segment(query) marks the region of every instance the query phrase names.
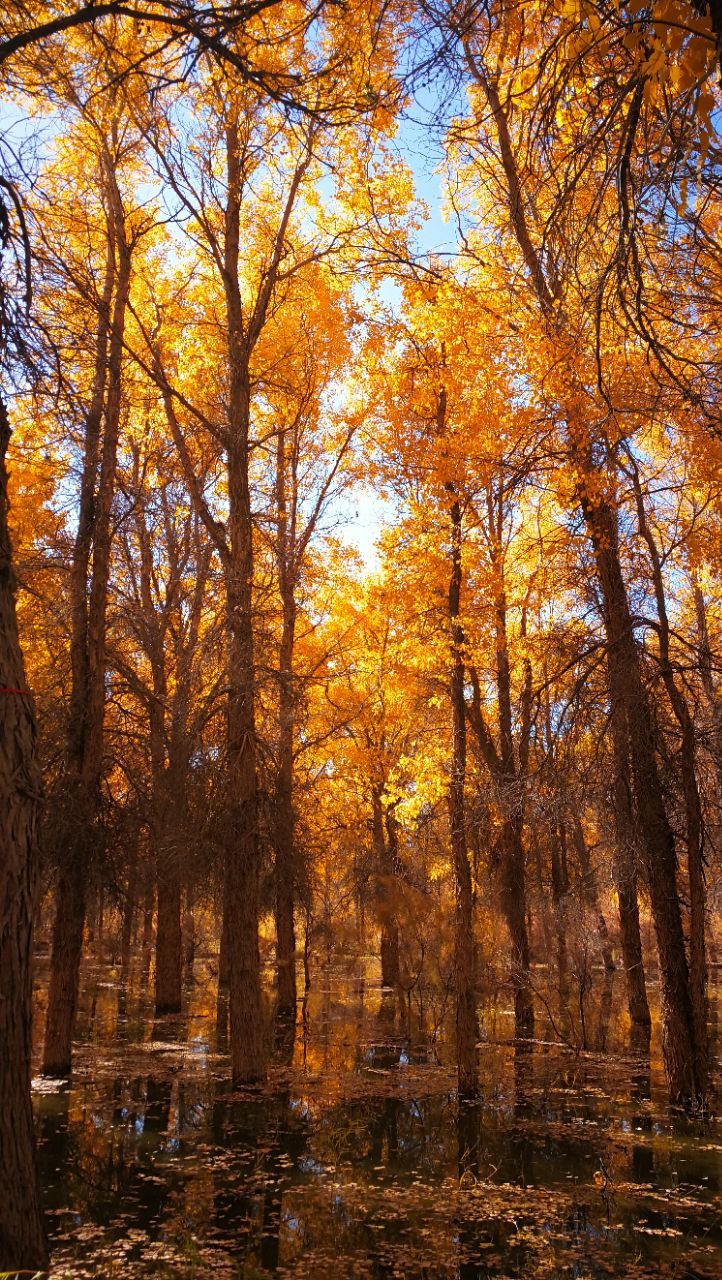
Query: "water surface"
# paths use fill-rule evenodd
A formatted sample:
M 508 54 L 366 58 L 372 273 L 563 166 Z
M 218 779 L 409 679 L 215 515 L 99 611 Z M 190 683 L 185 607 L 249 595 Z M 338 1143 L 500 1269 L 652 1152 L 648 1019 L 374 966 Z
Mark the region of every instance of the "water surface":
M 624 1019 L 615 1012 L 622 992 L 605 988 L 600 974 L 588 1017 L 586 1053 L 555 1042 L 560 1024 L 540 1030 L 540 1044 L 509 1044 L 509 1011 L 493 1003 L 483 1010 L 480 1058 L 483 1093 L 478 1106 L 457 1107 L 451 1049 L 432 1017 L 422 1031 L 366 978 L 363 962 L 353 960 L 320 974 L 300 1015 L 294 1038 L 276 1027 L 268 1087 L 233 1093 L 226 1046 L 216 1027 L 215 993 L 209 966 L 197 964 L 186 1016 L 154 1021 L 146 982 L 123 985 L 113 965 L 86 966 L 75 1075 L 70 1087 L 36 1078 L 35 1100 L 41 1174 L 57 1280 L 103 1277 L 307 1277 L 319 1280 L 537 1278 L 673 1277 L 677 1280 L 717 1280 L 722 1273 L 722 1132 L 718 1120 L 692 1120 L 669 1113 L 658 1063 L 647 1064 L 624 1053 Z

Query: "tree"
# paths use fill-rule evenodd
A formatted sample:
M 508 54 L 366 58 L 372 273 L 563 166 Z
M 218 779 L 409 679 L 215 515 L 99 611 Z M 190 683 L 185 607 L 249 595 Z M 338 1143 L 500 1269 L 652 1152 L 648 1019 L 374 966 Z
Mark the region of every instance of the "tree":
M 544 171 L 544 158 L 524 177 L 519 158 L 525 125 L 524 117 L 511 119 L 511 97 L 519 73 L 500 59 L 499 51 L 483 49 L 474 27 L 461 31 L 461 48 L 477 94 L 489 114 L 489 145 L 498 148 L 498 169 L 506 196 L 509 233 L 513 238 L 541 317 L 542 334 L 563 348 L 565 359 L 553 391 L 578 502 L 593 551 L 602 603 L 606 635 L 610 703 L 625 722 L 642 841 L 657 935 L 663 986 L 665 1026 L 665 1059 L 673 1099 L 693 1105 L 705 1095 L 703 1059 L 696 1037 L 676 876 L 675 840 L 666 810 L 658 764 L 656 728 L 643 678 L 621 561 L 614 477 L 601 472 L 598 458 L 613 458 L 614 443 L 588 412 L 589 388 L 584 372 L 585 350 L 574 306 L 572 277 L 562 274 L 574 241 L 565 242 L 557 258 L 545 259 L 535 240 L 530 201 Z

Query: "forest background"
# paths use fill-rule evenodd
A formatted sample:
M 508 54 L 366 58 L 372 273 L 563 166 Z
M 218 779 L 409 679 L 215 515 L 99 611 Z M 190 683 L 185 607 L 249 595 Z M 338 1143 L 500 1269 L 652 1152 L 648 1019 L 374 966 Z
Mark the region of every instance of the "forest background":
M 83 952 L 91 935 L 112 928 L 123 964 L 136 942 L 152 960 L 158 1015 L 181 1008 L 183 974 L 198 947 L 218 949 L 219 1018 L 227 995 L 232 1082 L 262 1082 L 268 1058 L 266 968 L 274 970 L 276 1013 L 295 1020 L 299 966 L 315 951 L 376 942 L 383 982 L 410 1002 L 434 984 L 452 997 L 460 1098 L 478 1089 L 478 1006 L 485 984 L 501 983 L 514 1000 L 516 1038 L 531 1039 L 541 1007 L 581 1016 L 592 953 L 625 971 L 630 1047 L 648 1053 L 652 1028 L 646 974 L 659 971 L 660 1034 L 671 1103 L 694 1111 L 709 1106 L 708 974 L 719 928 L 722 756 L 720 687 L 720 293 L 718 100 L 720 16 L 716 3 L 320 4 L 258 2 L 205 9 L 185 0 L 132 4 L 10 4 L 0 22 L 0 64 L 10 123 L 1 140 L 3 401 L 0 417 L 0 840 L 0 1035 L 0 1262 L 41 1267 L 47 1257 L 35 1178 L 29 1081 L 33 928 L 53 950 L 41 1066 L 49 1077 L 69 1074 Z M 371 566 L 350 552 L 338 519 L 357 493 L 371 490 L 393 510 Z M 409 155 L 428 135 L 437 158 L 449 235 L 435 251 Z M 555 955 L 553 990 L 540 987 L 534 961 Z

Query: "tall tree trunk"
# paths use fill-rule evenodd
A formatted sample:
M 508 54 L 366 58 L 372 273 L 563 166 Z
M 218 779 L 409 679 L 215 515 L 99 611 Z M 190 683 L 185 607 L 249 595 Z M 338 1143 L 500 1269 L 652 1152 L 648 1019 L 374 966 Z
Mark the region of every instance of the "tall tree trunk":
M 152 789 L 151 841 L 156 880 L 157 908 L 155 950 L 155 1016 L 180 1012 L 182 1003 L 181 883 L 178 834 L 180 829 L 179 811 L 183 805 L 184 771 L 171 756 L 167 718 L 168 683 L 166 677 L 163 627 L 157 625 L 152 589 L 153 571 L 153 553 L 142 501 L 139 495 L 136 510 L 136 526 L 140 551 L 139 590 L 145 623 L 146 651 L 151 670 L 152 695 L 148 704 Z
M 227 885 L 228 879 L 226 874 L 224 880 L 222 906 L 222 914 L 219 945 L 218 990 L 219 997 L 227 995 L 230 987 L 230 945 L 229 941 L 230 923 L 230 908 L 228 904 L 228 889 Z
M 451 570 L 448 594 L 448 610 L 451 646 L 451 668 L 449 689 L 452 719 L 452 751 L 449 802 L 452 859 L 455 878 L 455 977 L 458 1086 L 460 1099 L 475 1097 L 478 1093 L 476 979 L 474 968 L 473 915 L 472 879 L 467 847 L 465 810 L 466 748 L 466 719 L 464 689 L 463 629 L 460 620 L 462 580 L 462 515 L 458 497 L 453 497 L 450 510 L 451 532 Z M 444 398 L 439 415 L 443 425 Z
M 154 914 L 156 881 L 154 863 L 151 850 L 149 860 L 145 868 L 141 942 L 141 980 L 144 988 L 147 983 L 150 970 L 153 936 L 153 920 Z
M 17 627 L 14 577 L 8 519 L 6 455 L 11 433 L 5 403 L 0 399 L 0 1100 L 0 1270 L 43 1269 L 47 1266 L 47 1252 L 38 1185 L 30 1087 L 33 919 L 35 903 L 37 840 L 41 782 L 36 752 L 35 706 L 28 691 Z
M 228 747 L 230 800 L 230 847 L 227 854 L 226 905 L 229 913 L 228 946 L 230 974 L 230 1032 L 233 1083 L 254 1082 L 265 1076 L 263 1027 L 258 940 L 260 871 L 257 820 L 254 653 L 252 623 L 253 552 L 246 434 L 242 449 L 233 448 L 229 456 L 229 490 L 231 549 L 226 571 L 229 656 Z
M 182 891 L 179 844 L 179 826 L 178 809 L 181 804 L 182 775 L 166 766 L 162 755 L 155 769 L 153 835 L 157 893 L 156 935 L 155 944 L 155 1016 L 180 1012 L 182 1005 L 182 940 L 181 917 Z
M 109 207 L 109 235 L 113 256 L 111 286 L 113 301 L 106 347 L 101 331 L 108 294 L 107 278 L 100 310 L 93 391 L 86 426 L 84 469 L 81 484 L 81 521 L 76 538 L 71 579 L 71 596 L 73 617 L 71 706 L 68 735 L 67 775 L 72 810 L 68 827 L 68 842 L 58 880 L 43 1065 L 46 1075 L 63 1076 L 70 1074 L 90 861 L 98 839 L 99 791 L 102 765 L 106 659 L 105 644 L 107 599 L 112 535 L 111 511 L 114 496 L 121 403 L 121 379 L 125 317 L 130 288 L 131 254 L 125 231 L 123 207 L 111 161 L 104 158 L 104 184 Z M 95 489 L 95 475 L 100 451 L 100 475 Z M 91 546 L 92 568 L 89 592 L 88 579 Z M 107 349 L 107 379 L 102 373 Z M 102 451 L 99 438 L 103 415 Z
M 98 957 L 102 960 L 104 948 L 105 920 L 105 900 L 104 887 L 101 881 L 98 886 L 97 895 L 96 930 L 96 949 Z
M 514 815 L 504 822 L 500 838 L 500 853 L 501 904 L 510 940 L 515 1014 L 515 1035 L 522 1038 L 534 1035 L 534 1013 L 530 979 L 530 951 L 526 904 L 527 900 L 525 854 L 522 838 L 522 820 L 520 815 Z
M 181 882 L 176 858 L 171 848 L 168 858 L 158 862 L 163 866 L 163 874 L 159 873 L 157 891 L 156 962 L 155 986 L 155 1016 L 180 1012 L 182 1005 L 182 951 L 181 928 Z
M 629 772 L 628 734 L 623 708 L 619 705 L 611 705 L 611 728 L 613 759 L 613 799 L 615 830 L 613 870 L 618 902 L 621 941 L 630 1019 L 630 1041 L 632 1050 L 645 1054 L 649 1052 L 651 1033 L 651 1018 L 647 996 L 639 914 L 638 891 L 637 846 Z
M 541 844 L 538 834 L 532 834 L 531 843 L 531 851 L 533 855 L 533 867 L 535 872 L 536 886 L 538 901 L 538 912 L 541 923 L 543 946 L 543 952 L 545 959 L 551 956 L 553 942 L 548 909 L 548 894 L 542 862 Z
M 685 697 L 676 679 L 670 647 L 670 630 L 661 560 L 652 528 L 648 522 L 637 466 L 633 463 L 633 482 L 637 508 L 639 531 L 648 547 L 659 623 L 658 636 L 660 670 L 669 702 L 681 733 L 679 756 L 686 825 L 687 861 L 689 889 L 689 977 L 698 1065 L 698 1086 L 703 1095 L 707 1088 L 709 1050 L 708 1039 L 707 965 L 705 936 L 706 922 L 706 891 L 704 874 L 702 809 L 696 774 L 696 735 L 693 720 Z
M 174 772 L 171 765 L 166 768 L 164 743 L 159 744 L 160 755 L 154 769 L 154 799 L 157 806 L 153 822 L 157 895 L 155 954 L 155 1017 L 182 1011 L 182 941 L 181 918 L 182 892 L 178 834 L 179 830 L 178 809 L 181 804 L 182 773 Z
M 121 939 L 121 965 L 122 981 L 127 980 L 130 962 L 131 946 L 133 935 L 133 927 L 136 908 L 138 871 L 138 833 L 134 832 L 129 856 L 125 897 L 123 908 Z
M 532 1037 L 534 1030 L 534 1012 L 531 986 L 526 865 L 524 842 L 524 785 L 528 763 L 532 683 L 531 665 L 527 662 L 521 699 L 521 721 L 518 740 L 518 765 L 515 754 L 507 628 L 507 607 L 504 577 L 503 543 L 504 497 L 503 484 L 487 486 L 487 519 L 486 536 L 493 573 L 495 646 L 499 747 L 497 751 L 483 714 L 478 676 L 474 667 L 470 669 L 473 697 L 466 711 L 483 759 L 496 784 L 502 815 L 501 831 L 494 847 L 494 862 L 500 882 L 500 903 L 509 934 L 511 954 L 511 978 L 514 994 L 516 1037 Z M 523 612 L 522 629 L 527 624 Z
M 286 480 L 285 432 L 280 429 L 277 440 L 276 489 L 277 523 L 277 565 L 282 614 L 282 626 L 279 650 L 279 746 L 274 833 L 275 855 L 277 995 L 277 1012 L 282 1018 L 295 1020 L 297 995 L 296 984 L 296 942 L 294 917 L 296 869 L 293 792 L 294 703 L 293 660 L 296 618 L 295 581 L 293 558 L 293 539 L 289 537 Z
M 569 884 L 566 854 L 566 834 L 563 822 L 557 822 L 556 827 L 551 834 L 551 866 L 552 896 L 557 938 L 557 964 L 560 998 L 563 1005 L 568 995 L 567 911 L 569 888 Z
M 676 852 L 674 838 L 667 816 L 657 762 L 656 731 L 643 679 L 630 609 L 619 556 L 617 522 L 611 505 L 602 499 L 590 497 L 591 488 L 581 488 L 581 505 L 594 550 L 602 596 L 607 643 L 609 690 L 613 710 L 620 708 L 627 723 L 632 777 L 659 956 L 662 996 L 664 1057 L 672 1102 L 682 1105 L 696 1105 L 704 1098 L 703 1056 L 698 1045 L 676 877 Z
M 390 887 L 390 898 L 389 933 L 387 947 L 387 962 L 389 977 L 395 976 L 392 985 L 398 985 L 400 978 L 400 935 L 396 897 L 398 891 L 401 868 L 399 854 L 398 825 L 392 805 L 385 812 L 385 842 L 387 853 L 388 882 Z M 476 953 L 475 951 L 474 972 L 476 972 Z
M 227 743 L 229 842 L 226 859 L 224 891 L 224 927 L 230 971 L 230 1028 L 232 1073 L 235 1083 L 257 1081 L 265 1075 L 263 1021 L 258 940 L 260 859 L 256 765 L 253 608 L 254 551 L 249 466 L 252 355 L 265 324 L 284 255 L 290 218 L 305 173 L 311 161 L 313 127 L 309 127 L 306 148 L 292 176 L 271 250 L 252 302 L 245 307 L 240 288 L 240 211 L 245 184 L 247 156 L 241 144 L 238 123 L 239 103 L 228 98 L 225 134 L 226 186 L 222 246 L 208 224 L 210 252 L 217 263 L 224 291 L 227 350 L 226 422 L 222 432 L 228 493 L 228 523 L 219 523 L 210 512 L 179 423 L 158 346 L 153 352 L 154 370 L 193 503 L 221 558 L 225 580 L 228 678 Z
M 522 741 L 520 745 L 520 768 L 517 772 L 514 750 L 511 686 L 507 629 L 507 605 L 504 579 L 502 542 L 503 526 L 503 487 L 499 489 L 495 504 L 489 491 L 488 515 L 490 542 L 496 583 L 495 600 L 495 627 L 499 736 L 499 778 L 502 800 L 507 809 L 501 841 L 502 861 L 502 904 L 510 937 L 512 956 L 512 977 L 515 1001 L 515 1033 L 517 1037 L 534 1036 L 534 1013 L 530 982 L 530 952 L 527 922 L 526 862 L 523 840 L 523 796 L 521 788 L 528 750 L 528 706 L 531 688 L 531 669 L 527 668 L 523 701 Z
M 228 192 L 225 223 L 224 256 L 230 386 L 227 461 L 229 512 L 228 527 L 229 541 L 225 569 L 229 652 L 228 753 L 230 797 L 230 846 L 227 857 L 227 905 L 230 913 L 229 942 L 230 976 L 230 1029 L 232 1076 L 235 1084 L 260 1080 L 265 1076 L 263 1021 L 258 940 L 260 874 L 257 803 L 254 644 L 252 615 L 254 568 L 252 516 L 249 474 L 250 390 L 249 351 L 244 334 L 239 278 L 241 178 L 237 124 L 230 123 L 227 133 Z
M 182 935 L 183 965 L 186 982 L 192 980 L 196 943 L 195 906 L 196 898 L 196 886 L 192 870 L 186 877 L 184 904 L 182 919 Z

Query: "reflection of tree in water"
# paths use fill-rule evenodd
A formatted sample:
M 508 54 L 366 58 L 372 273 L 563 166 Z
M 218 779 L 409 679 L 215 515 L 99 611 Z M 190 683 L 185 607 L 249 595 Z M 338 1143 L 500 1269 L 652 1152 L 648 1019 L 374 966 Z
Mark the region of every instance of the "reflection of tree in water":
M 124 1228 L 137 1227 L 153 1235 L 165 1215 L 167 1205 L 185 1180 L 181 1170 L 166 1161 L 157 1173 L 156 1162 L 162 1158 L 167 1138 L 174 1083 L 168 1076 L 128 1080 L 118 1077 L 113 1080 L 107 1103 L 94 1092 L 80 1095 L 80 1114 L 71 1114 L 71 1089 L 42 1097 L 37 1103 L 38 1150 L 44 1184 L 51 1193 L 49 1208 L 82 1214 L 84 1218 L 102 1224 L 120 1221 Z M 57 1220 L 62 1228 L 62 1215 Z
M 466 1187 L 477 1182 L 480 1174 L 479 1159 L 481 1113 L 478 1100 L 460 1100 L 458 1106 L 457 1121 L 458 1170 L 459 1186 L 462 1190 Z M 459 1280 L 476 1280 L 478 1273 L 477 1265 L 473 1259 L 478 1239 L 478 1225 L 476 1218 L 470 1219 L 460 1207 L 458 1222 L 459 1250 Z
M 216 1168 L 213 1215 L 215 1231 L 228 1243 L 228 1251 L 235 1260 L 255 1256 L 264 1269 L 273 1272 L 279 1265 L 284 1192 L 308 1142 L 307 1121 L 292 1108 L 288 1073 L 293 1058 L 295 1027 L 285 1019 L 274 1026 L 274 1064 L 282 1073 L 279 1087 L 270 1095 L 267 1090 L 248 1091 L 243 1097 L 228 1096 L 221 1085 L 212 1107 L 212 1133 L 214 1141 L 223 1151 L 224 1158 L 213 1163 Z
M 260 1256 L 261 1266 L 272 1273 L 279 1266 L 283 1195 L 289 1176 L 289 1171 L 295 1168 L 305 1146 L 305 1135 L 298 1127 L 291 1124 L 289 1073 L 293 1060 L 296 1026 L 286 1017 L 278 1016 L 274 1025 L 273 1043 L 275 1064 L 285 1072 L 285 1078 L 275 1096 L 274 1105 L 276 1120 L 274 1139 L 271 1143 L 266 1161 L 267 1184 L 264 1189 Z
M 530 1098 L 533 1085 L 533 1062 L 532 1045 L 527 1041 L 517 1041 L 514 1046 L 513 1054 L 514 1060 L 514 1113 L 515 1119 L 520 1120 L 527 1114 L 530 1106 Z
M 507 1214 L 493 1212 L 493 1194 L 478 1188 L 485 1176 L 483 1108 L 479 1100 L 467 1100 L 458 1105 L 456 1122 L 458 1183 L 459 1191 L 456 1221 L 459 1254 L 458 1273 L 459 1280 L 483 1280 L 494 1275 L 510 1275 L 524 1277 L 530 1274 L 530 1250 L 528 1242 L 517 1239 L 517 1227 Z
M 57 1092 L 38 1096 L 35 1100 L 37 1154 L 46 1210 L 52 1211 L 67 1208 L 74 1197 L 70 1183 L 77 1164 L 77 1157 L 69 1124 L 70 1088 L 64 1088 Z M 54 1218 L 49 1218 L 50 1225 L 54 1224 Z

